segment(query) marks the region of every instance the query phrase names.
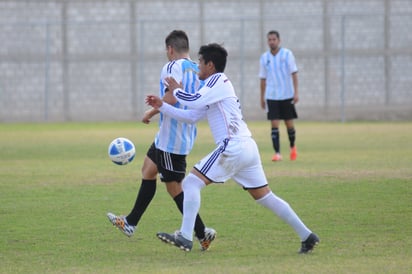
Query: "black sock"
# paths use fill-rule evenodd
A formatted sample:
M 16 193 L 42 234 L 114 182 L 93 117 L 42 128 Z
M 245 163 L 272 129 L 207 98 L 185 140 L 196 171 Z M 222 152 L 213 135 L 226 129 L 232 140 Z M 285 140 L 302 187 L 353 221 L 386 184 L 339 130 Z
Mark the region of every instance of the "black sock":
M 199 239 L 203 239 L 205 236 L 205 232 L 204 234 L 205 228 L 205 226 L 202 220 L 198 214 L 196 217 L 194 230 L 195 230 L 196 237 Z M 173 198 L 178 208 L 183 215 L 183 205 L 184 193 L 182 192 Z
M 136 200 L 134 206 L 132 210 L 126 218 L 127 222 L 131 225 L 136 226 L 142 216 L 155 195 L 156 189 L 156 180 L 144 180 L 143 178 Z
M 271 135 L 273 147 L 276 153 L 280 153 L 280 149 L 279 134 L 279 129 L 277 128 L 272 128 L 271 133 Z
M 291 148 L 295 146 L 296 132 L 294 128 L 288 128 L 287 131 L 289 139 L 290 145 Z

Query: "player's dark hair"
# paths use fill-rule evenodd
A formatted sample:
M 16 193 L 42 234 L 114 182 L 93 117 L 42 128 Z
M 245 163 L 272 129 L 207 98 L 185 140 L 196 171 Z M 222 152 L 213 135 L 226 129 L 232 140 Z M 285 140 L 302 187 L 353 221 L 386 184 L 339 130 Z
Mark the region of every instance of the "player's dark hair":
M 189 50 L 189 40 L 187 35 L 184 31 L 180 30 L 174 30 L 165 38 L 165 42 L 166 46 L 170 46 L 174 49 L 179 52 L 188 52 Z
M 267 36 L 272 35 L 276 35 L 277 38 L 280 39 L 280 35 L 278 31 L 272 30 L 268 32 Z
M 201 55 L 206 65 L 209 61 L 213 63 L 217 72 L 224 72 L 225 66 L 226 66 L 227 58 L 228 54 L 225 48 L 224 48 L 220 45 L 216 43 L 212 43 L 210 44 L 201 46 L 198 53 L 200 57 L 200 55 Z

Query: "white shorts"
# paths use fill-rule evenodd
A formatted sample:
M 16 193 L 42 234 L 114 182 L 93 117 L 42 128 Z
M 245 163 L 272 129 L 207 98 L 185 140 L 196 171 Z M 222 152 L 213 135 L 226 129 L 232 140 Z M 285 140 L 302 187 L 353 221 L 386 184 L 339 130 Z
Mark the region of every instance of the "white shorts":
M 241 139 L 227 139 L 219 145 L 215 150 L 210 153 L 194 166 L 198 171 L 211 181 L 217 183 L 222 183 L 231 178 L 237 183 L 246 189 L 260 188 L 268 184 L 261 162 L 260 156 L 257 145 L 253 138 L 246 137 Z

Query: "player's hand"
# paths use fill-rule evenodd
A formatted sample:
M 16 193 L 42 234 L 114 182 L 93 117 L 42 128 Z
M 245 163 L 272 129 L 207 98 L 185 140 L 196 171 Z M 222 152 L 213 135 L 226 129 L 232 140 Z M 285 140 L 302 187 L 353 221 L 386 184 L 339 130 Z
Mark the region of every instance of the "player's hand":
M 264 109 L 265 109 L 266 105 L 265 100 L 261 100 L 261 108 Z
M 158 96 L 152 95 L 148 95 L 145 100 L 146 104 L 151 106 L 156 109 L 160 108 L 162 106 L 163 102 Z
M 169 90 L 170 91 L 173 93 L 174 90 L 178 88 L 182 89 L 183 87 L 181 82 L 180 84 L 176 82 L 176 80 L 172 77 L 166 77 L 165 80 Z
M 146 124 L 149 124 L 150 123 L 150 119 L 153 117 L 152 112 L 152 110 L 146 110 L 144 114 L 141 121 Z
M 292 100 L 293 104 L 297 104 L 299 100 L 298 94 L 297 96 L 296 94 L 293 98 L 293 102 Z

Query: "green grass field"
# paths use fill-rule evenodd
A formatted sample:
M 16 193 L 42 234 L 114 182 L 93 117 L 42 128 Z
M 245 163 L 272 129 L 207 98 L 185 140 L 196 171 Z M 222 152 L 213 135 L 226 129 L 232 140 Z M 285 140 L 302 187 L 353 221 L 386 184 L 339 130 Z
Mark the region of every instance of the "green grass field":
M 278 273 L 412 273 L 412 122 L 386 122 L 329 123 L 297 122 L 298 161 L 287 161 L 287 138 L 283 124 L 281 130 L 282 147 L 285 160 L 278 163 L 271 162 L 272 151 L 268 121 L 249 123 L 261 151 L 262 160 L 270 185 L 276 194 L 288 201 L 305 223 L 321 237 L 321 243 L 312 254 L 298 255 L 299 239 L 293 231 L 269 211 L 256 204 L 250 196 L 232 181 L 219 185 L 213 185 L 203 189 L 201 214 L 207 225 L 218 230 L 218 236 L 209 251 L 202 253 L 196 248 L 188 254 L 160 242 L 154 235 L 159 231 L 172 232 L 180 227 L 181 216 L 161 183 L 153 202 L 140 222 L 137 232 L 132 238 L 128 238 L 111 226 L 106 217 L 108 211 L 126 215 L 133 205 L 140 182 L 140 170 L 143 157 L 157 130 L 157 124 L 146 125 L 135 123 L 0 124 L 0 273 Z M 117 166 L 108 160 L 107 147 L 111 140 L 120 136 L 130 138 L 137 146 L 136 160 L 128 166 Z M 199 126 L 199 137 L 194 150 L 188 158 L 190 167 L 214 146 L 206 123 Z

